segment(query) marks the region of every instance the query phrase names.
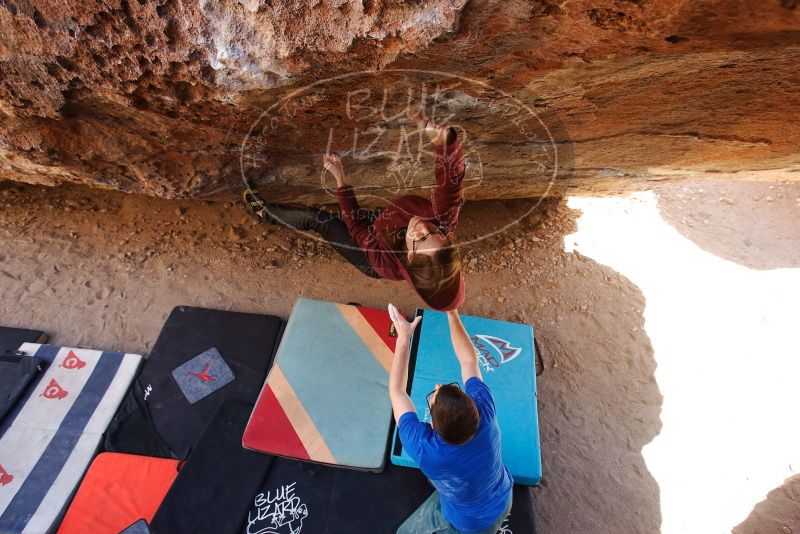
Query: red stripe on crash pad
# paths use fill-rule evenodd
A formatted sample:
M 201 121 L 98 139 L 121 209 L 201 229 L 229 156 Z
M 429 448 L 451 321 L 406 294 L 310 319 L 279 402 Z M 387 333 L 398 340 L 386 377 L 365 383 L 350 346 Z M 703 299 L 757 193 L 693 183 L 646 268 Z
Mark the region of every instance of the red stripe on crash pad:
M 396 337 L 391 337 L 389 334 L 391 328 L 392 322 L 388 312 L 380 310 L 358 306 L 357 309 L 390 350 L 394 352 L 396 341 Z
M 277 399 L 269 384 L 265 384 L 243 436 L 242 445 L 247 448 L 310 461 L 310 457 L 298 435 Z

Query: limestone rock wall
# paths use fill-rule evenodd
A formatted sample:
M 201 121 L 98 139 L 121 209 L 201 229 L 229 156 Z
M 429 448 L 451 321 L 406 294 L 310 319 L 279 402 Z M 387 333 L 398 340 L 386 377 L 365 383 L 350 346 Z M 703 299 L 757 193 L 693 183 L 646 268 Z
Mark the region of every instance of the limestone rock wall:
M 430 184 L 430 154 L 402 116 L 406 107 L 421 105 L 460 128 L 470 164 L 468 198 L 512 198 L 564 192 L 606 192 L 646 186 L 647 182 L 696 174 L 795 179 L 800 173 L 800 3 L 795 0 L 577 0 L 573 2 L 502 0 L 359 1 L 313 0 L 101 0 L 0 0 L 0 178 L 48 185 L 70 182 L 165 197 L 215 197 L 238 191 L 242 177 L 257 180 L 275 199 L 302 202 L 330 202 L 330 185 L 321 176 L 321 154 L 328 149 L 342 152 L 350 179 L 371 199 L 412 191 L 422 193 Z

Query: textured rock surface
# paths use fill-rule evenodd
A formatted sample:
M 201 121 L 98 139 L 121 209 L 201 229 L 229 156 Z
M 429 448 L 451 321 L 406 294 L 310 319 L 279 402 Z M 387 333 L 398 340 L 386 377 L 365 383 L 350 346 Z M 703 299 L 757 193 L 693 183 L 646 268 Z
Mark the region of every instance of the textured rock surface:
M 165 197 L 220 196 L 238 188 L 242 174 L 267 186 L 274 198 L 307 202 L 330 201 L 320 182 L 320 156 L 327 147 L 344 153 L 346 168 L 356 186 L 379 196 L 424 188 L 430 181 L 429 158 L 401 118 L 406 106 L 424 104 L 463 129 L 470 162 L 468 198 L 508 198 L 563 191 L 604 192 L 644 186 L 648 181 L 700 174 L 791 179 L 800 176 L 800 4 L 795 0 L 591 0 L 570 2 L 477 0 L 387 1 L 177 1 L 1 0 L 0 5 L 0 178 L 46 184 L 73 182 Z

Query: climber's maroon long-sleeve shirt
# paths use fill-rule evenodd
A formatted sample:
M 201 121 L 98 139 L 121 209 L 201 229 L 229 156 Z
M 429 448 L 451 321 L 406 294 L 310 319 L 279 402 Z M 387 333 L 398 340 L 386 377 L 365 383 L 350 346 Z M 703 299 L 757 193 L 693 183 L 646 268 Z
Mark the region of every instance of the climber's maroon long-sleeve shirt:
M 346 224 L 353 239 L 363 252 L 378 275 L 389 280 L 405 280 L 413 285 L 406 267 L 384 238 L 384 233 L 390 233 L 406 227 L 413 216 L 423 217 L 444 230 L 451 240 L 454 236 L 462 203 L 463 183 L 465 172 L 465 162 L 460 142 L 457 140 L 447 146 L 434 146 L 436 156 L 435 171 L 436 185 L 430 200 L 416 195 L 402 196 L 392 201 L 380 214 L 372 227 L 362 218 L 356 216 L 359 206 L 352 187 L 346 185 L 336 189 L 342 218 Z M 458 279 L 434 307 L 444 310 L 456 309 L 464 302 L 464 278 L 459 274 Z

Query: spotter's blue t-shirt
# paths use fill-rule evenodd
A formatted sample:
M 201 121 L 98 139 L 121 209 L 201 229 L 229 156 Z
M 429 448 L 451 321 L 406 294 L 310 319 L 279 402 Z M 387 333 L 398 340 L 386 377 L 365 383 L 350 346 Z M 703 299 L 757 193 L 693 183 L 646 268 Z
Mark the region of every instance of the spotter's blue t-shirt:
M 458 530 L 464 532 L 477 532 L 489 528 L 498 519 L 512 499 L 513 478 L 502 462 L 500 429 L 497 421 L 494 401 L 489 389 L 480 378 L 472 377 L 465 383 L 465 392 L 476 404 L 480 417 L 479 427 L 472 439 L 461 445 L 448 444 L 432 428 L 430 424 L 420 422 L 415 412 L 405 412 L 398 421 L 398 431 L 403 446 L 439 492 L 442 512 L 445 518 Z

